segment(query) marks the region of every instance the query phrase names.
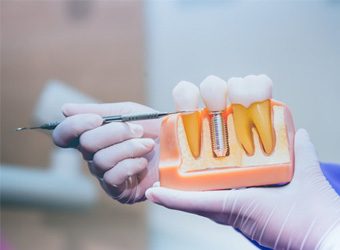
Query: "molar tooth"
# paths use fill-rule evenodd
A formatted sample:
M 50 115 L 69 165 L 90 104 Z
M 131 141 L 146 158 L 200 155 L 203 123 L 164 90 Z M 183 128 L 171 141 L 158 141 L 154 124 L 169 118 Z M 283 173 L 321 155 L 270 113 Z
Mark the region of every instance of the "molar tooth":
M 228 81 L 229 87 L 229 98 L 232 104 L 233 112 L 234 124 L 238 140 L 245 150 L 248 155 L 254 155 L 254 144 L 252 131 L 252 127 L 255 126 L 260 138 L 263 149 L 266 154 L 271 154 L 274 148 L 275 140 L 271 116 L 272 116 L 271 104 L 270 100 L 272 96 L 272 81 L 265 75 L 254 76 L 256 75 L 250 75 L 244 78 L 232 78 Z
M 200 153 L 201 143 L 201 127 L 200 114 L 197 110 L 198 108 L 199 98 L 200 94 L 197 86 L 190 82 L 184 81 L 180 81 L 174 88 L 172 92 L 177 111 L 196 111 L 188 114 L 183 114 L 181 115 L 185 132 L 190 149 L 192 154 L 195 158 L 199 157 Z

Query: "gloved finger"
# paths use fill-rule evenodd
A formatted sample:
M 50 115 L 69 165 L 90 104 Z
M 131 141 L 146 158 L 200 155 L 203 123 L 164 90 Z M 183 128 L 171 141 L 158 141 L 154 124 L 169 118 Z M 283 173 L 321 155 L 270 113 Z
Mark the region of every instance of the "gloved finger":
M 86 131 L 96 128 L 102 125 L 103 121 L 102 117 L 98 115 L 94 114 L 80 114 L 70 117 L 66 118 L 64 121 L 55 128 L 52 135 L 54 143 L 58 146 L 63 147 L 75 147 L 79 136 Z
M 244 194 L 244 189 L 240 190 L 231 190 L 209 191 L 183 191 L 165 188 L 156 186 L 148 189 L 145 194 L 148 200 L 171 209 L 179 210 L 183 211 L 203 215 L 201 214 L 216 213 L 225 213 L 229 214 L 240 210 L 240 204 L 244 204 L 246 197 Z
M 117 200 L 121 199 L 124 195 L 123 194 L 125 191 L 126 186 L 125 185 L 119 186 L 112 186 L 104 181 L 103 178 L 99 178 L 99 177 L 97 178 L 101 186 L 106 193 L 107 194 L 112 197 L 112 198 Z
M 102 187 L 106 193 L 114 199 L 118 201 L 123 204 L 132 204 L 136 202 L 136 200 L 138 200 L 142 199 L 143 195 L 139 187 L 138 182 L 136 175 L 132 176 L 130 176 L 127 180 L 120 185 L 112 185 L 108 183 L 102 178 L 98 178 L 99 181 Z
M 143 127 L 137 124 L 132 124 L 120 122 L 116 122 L 104 125 L 92 130 L 90 130 L 82 134 L 79 139 L 80 145 L 82 149 L 90 153 L 94 153 L 101 149 L 102 149 L 129 139 L 134 138 L 142 137 L 143 133 Z
M 120 103 L 95 104 L 74 104 L 70 103 L 68 104 L 63 104 L 62 111 L 66 117 L 69 116 L 82 113 L 94 113 L 103 116 L 114 115 L 127 114 L 148 113 L 152 113 L 156 111 L 151 108 L 137 103 L 129 102 L 124 102 Z M 149 120 L 135 121 L 131 123 L 136 123 L 144 127 L 144 137 L 158 138 L 161 123 L 161 119 L 157 120 Z
M 152 109 L 140 104 L 127 102 L 122 102 L 120 103 L 116 103 L 94 104 L 75 104 L 71 103 L 65 104 L 62 107 L 62 111 L 65 116 L 71 116 L 76 114 L 87 113 L 94 113 L 102 116 L 113 115 L 118 115 L 131 113 L 136 112 L 140 112 L 144 111 L 148 109 L 152 112 Z
M 148 162 L 145 158 L 131 158 L 120 161 L 119 163 L 118 163 L 111 169 L 106 172 L 105 173 L 103 177 L 104 181 L 109 184 L 113 186 L 118 186 L 128 179 L 128 177 L 133 176 L 139 173 L 144 170 L 147 166 Z
M 94 154 L 93 161 L 97 169 L 102 171 L 106 171 L 114 166 L 119 162 L 125 159 L 132 158 L 141 157 L 150 152 L 153 148 L 155 144 L 154 140 L 147 138 L 140 138 L 136 139 L 130 139 L 103 149 Z
M 302 129 L 300 129 L 296 132 L 295 139 L 295 175 L 298 176 L 305 175 L 306 173 L 306 169 L 310 168 L 311 167 L 319 166 L 318 162 L 318 158 L 314 146 L 310 140 L 309 134 L 308 134 L 306 130 Z

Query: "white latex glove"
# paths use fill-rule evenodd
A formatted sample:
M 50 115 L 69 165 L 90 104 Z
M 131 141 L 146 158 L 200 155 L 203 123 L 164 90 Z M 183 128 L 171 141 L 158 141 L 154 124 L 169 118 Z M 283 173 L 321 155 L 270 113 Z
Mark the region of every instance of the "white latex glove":
M 154 186 L 147 191 L 146 195 L 149 200 L 169 208 L 183 211 L 207 217 L 219 223 L 232 226 L 240 231 L 246 236 L 264 246 L 276 249 L 315 249 L 333 247 L 340 250 L 340 201 L 339 197 L 330 185 L 322 173 L 314 148 L 305 130 L 300 130 L 296 133 L 295 142 L 295 172 L 294 177 L 290 184 L 280 187 L 261 187 L 233 190 L 197 192 L 181 191 Z
M 83 154 L 83 158 L 88 161 L 89 168 L 92 174 L 96 176 L 104 190 L 113 198 L 123 203 L 133 203 L 145 199 L 145 192 L 154 182 L 158 180 L 158 169 L 159 147 L 158 139 L 161 121 L 159 120 L 150 120 L 131 123 L 113 122 L 102 126 L 103 121 L 102 116 L 136 113 L 146 113 L 155 112 L 155 110 L 140 104 L 127 102 L 128 103 L 98 104 L 67 104 L 63 106 L 62 111 L 67 118 L 53 131 L 53 139 L 55 144 L 61 147 L 72 147 L 76 148 Z

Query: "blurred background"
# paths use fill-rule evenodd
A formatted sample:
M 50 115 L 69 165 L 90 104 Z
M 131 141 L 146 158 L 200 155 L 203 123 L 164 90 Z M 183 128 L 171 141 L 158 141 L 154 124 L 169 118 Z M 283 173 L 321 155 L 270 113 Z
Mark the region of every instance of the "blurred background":
M 198 84 L 207 75 L 214 74 L 225 79 L 234 76 L 265 73 L 274 80 L 274 97 L 288 104 L 292 111 L 297 128 L 304 127 L 309 131 L 322 161 L 339 163 L 340 91 L 340 0 L 303 1 L 92 1 L 88 0 L 38 1 L 19 1 L 1 0 L 1 164 L 0 172 L 1 196 L 1 241 L 12 249 L 161 249 L 256 249 L 250 243 L 228 227 L 217 225 L 203 218 L 157 207 L 146 202 L 132 206 L 118 204 L 105 195 L 91 176 L 79 155 L 71 150 L 62 150 L 55 148 L 48 134 L 32 132 L 18 134 L 14 131 L 15 127 L 61 118 L 60 107 L 64 102 L 106 102 L 133 101 L 146 104 L 160 110 L 173 110 L 171 90 L 179 80 L 188 80 Z

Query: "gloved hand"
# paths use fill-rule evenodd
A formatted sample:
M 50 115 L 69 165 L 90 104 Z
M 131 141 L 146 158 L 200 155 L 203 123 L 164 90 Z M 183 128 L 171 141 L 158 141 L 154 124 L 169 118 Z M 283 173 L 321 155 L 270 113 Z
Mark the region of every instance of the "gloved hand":
M 335 242 L 339 250 L 340 245 L 338 238 L 340 234 L 340 201 L 339 197 L 330 185 L 322 173 L 314 148 L 305 130 L 299 130 L 295 137 L 295 174 L 290 184 L 280 187 L 258 187 L 234 190 L 196 192 L 180 191 L 159 187 L 155 185 L 147 191 L 146 195 L 148 199 L 156 203 L 172 209 L 180 210 L 199 215 L 209 218 L 221 224 L 230 225 L 239 230 L 246 236 L 264 246 L 276 249 L 311 249 L 326 248 Z
M 145 200 L 145 192 L 158 178 L 159 144 L 159 135 L 161 120 L 155 120 L 141 121 L 132 123 L 114 122 L 102 126 L 103 120 L 101 116 L 136 113 L 146 113 L 155 112 L 155 110 L 140 104 L 127 102 L 129 103 L 97 104 L 67 104 L 63 106 L 62 110 L 66 118 L 61 124 L 57 126 L 53 133 L 53 139 L 56 145 L 63 147 L 73 147 L 78 149 L 82 154 L 84 159 L 88 161 L 89 168 L 92 174 L 96 176 L 104 190 L 113 198 L 123 203 L 132 203 Z

